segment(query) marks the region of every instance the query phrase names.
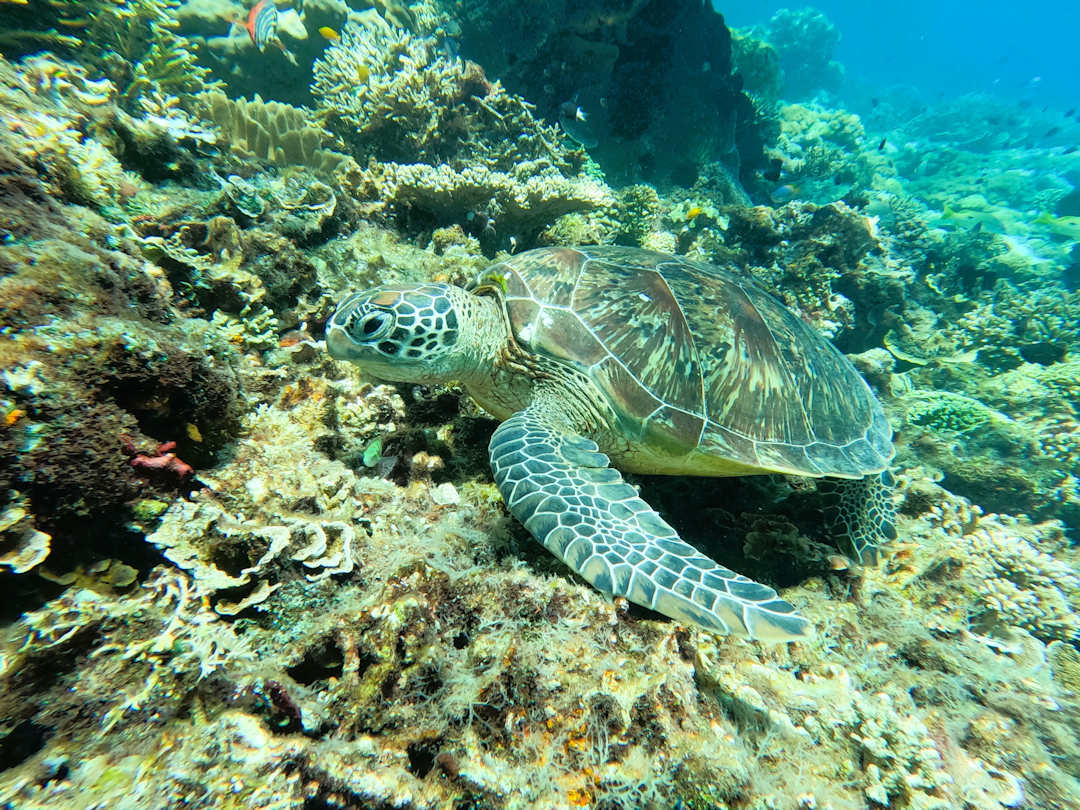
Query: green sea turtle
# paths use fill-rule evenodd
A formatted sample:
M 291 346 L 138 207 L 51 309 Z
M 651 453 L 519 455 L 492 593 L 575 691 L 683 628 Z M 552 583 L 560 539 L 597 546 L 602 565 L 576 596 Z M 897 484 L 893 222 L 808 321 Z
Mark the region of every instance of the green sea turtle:
M 488 445 L 495 481 L 510 510 L 540 542 L 596 588 L 716 633 L 734 633 L 764 640 L 793 640 L 812 634 L 810 624 L 772 589 L 715 563 L 683 540 L 611 466 L 633 473 L 720 476 L 778 473 L 829 478 L 838 532 L 855 557 L 874 558 L 878 544 L 894 536 L 886 468 L 892 456 L 891 431 L 879 402 L 849 361 L 815 331 L 751 281 L 716 267 L 642 249 L 607 246 L 533 249 L 487 268 L 469 291 L 445 284 L 382 286 L 346 297 L 327 326 L 326 341 L 332 357 L 354 362 L 379 379 L 422 382 L 458 380 L 484 409 L 502 421 Z

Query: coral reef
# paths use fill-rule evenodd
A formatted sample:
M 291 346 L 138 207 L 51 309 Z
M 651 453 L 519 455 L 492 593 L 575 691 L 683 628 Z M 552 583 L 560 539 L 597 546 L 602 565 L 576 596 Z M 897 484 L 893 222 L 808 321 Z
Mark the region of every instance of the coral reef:
M 255 413 L 237 458 L 217 470 L 204 495 L 172 507 L 152 537 L 187 572 L 156 570 L 135 599 L 74 592 L 13 626 L 0 671 L 13 698 L 26 692 L 37 668 L 98 638 L 80 664 L 60 670 L 56 690 L 76 679 L 86 687 L 58 704 L 39 695 L 11 711 L 40 749 L 5 777 L 5 789 L 28 808 L 59 801 L 67 792 L 224 796 L 245 773 L 244 802 L 273 789 L 284 807 L 317 799 L 335 806 L 377 802 L 432 808 L 449 804 L 643 807 L 732 802 L 939 807 L 1070 801 L 1075 781 L 1046 748 L 1078 745 L 1066 716 L 1078 707 L 1041 662 L 1052 655 L 1041 639 L 1075 638 L 1075 577 L 1063 570 L 1061 530 L 986 515 L 912 475 L 905 479 L 904 549 L 882 570 L 835 575 L 792 593 L 821 629 L 820 641 L 777 651 L 712 637 L 627 613 L 566 578 L 542 576 L 544 556 L 527 554 L 528 566 L 499 564 L 501 555 L 525 551 L 487 483 L 460 482 L 457 503 L 446 507 L 419 479 L 403 487 L 310 455 L 311 429 L 327 423 L 326 411 L 358 410 L 377 422 L 381 408 L 357 408 L 357 401 L 384 395 L 346 378 L 330 385 L 313 378 L 308 395 Z M 71 737 L 62 715 L 83 700 L 99 700 L 98 722 L 117 734 L 104 746 L 96 723 Z M 966 596 L 983 604 L 982 634 L 967 630 Z M 1016 757 L 1046 762 L 1038 781 L 1020 777 Z M 228 739 L 230 755 L 207 762 L 199 751 Z M 988 697 L 984 705 L 956 698 L 966 683 Z M 137 632 L 110 643 L 135 612 L 142 616 Z M 146 747 L 146 739 L 161 739 L 168 721 L 174 745 Z M 1066 672 L 1068 658 L 1054 647 L 1055 671 Z M 287 762 L 301 762 L 302 778 L 291 777 Z M 272 621 L 242 622 L 254 609 Z
M 374 13 L 350 21 L 340 37 L 315 64 L 313 90 L 328 126 L 366 166 L 347 171 L 345 181 L 365 213 L 392 216 L 416 230 L 456 224 L 478 236 L 489 253 L 496 247 L 527 246 L 540 229 L 567 212 L 592 210 L 608 202 L 609 193 L 604 184 L 583 173 L 584 154 L 569 148 L 560 132 L 533 117 L 531 104 L 487 79 L 478 64 L 445 56 L 437 39 L 395 27 Z
M 141 494 L 176 491 L 177 481 L 145 481 L 123 453 L 124 437 L 140 446 L 177 440 L 186 459 L 199 468 L 211 461 L 237 428 L 239 385 L 231 368 L 232 348 L 208 330 L 209 324 L 192 319 L 180 326 L 168 283 L 142 257 L 138 243 L 90 208 L 120 219 L 141 181 L 126 172 L 97 135 L 90 109 L 101 107 L 97 94 L 112 99 L 110 84 L 87 79 L 83 71 L 37 56 L 17 70 L 3 64 L 4 116 L 21 122 L 0 133 L 4 180 L 0 188 L 0 210 L 5 236 L 0 317 L 7 337 L 2 362 L 2 397 L 8 420 L 0 437 L 0 476 L 5 494 L 5 555 L 14 553 L 9 544 L 20 544 L 13 568 L 23 571 L 49 552 L 48 565 L 60 573 L 102 553 L 142 564 L 141 550 L 129 544 L 131 505 Z
M 838 88 L 834 28 L 816 11 L 779 12 L 768 28 L 731 34 L 710 7 L 659 0 L 517 3 L 306 0 L 300 31 L 260 54 L 240 25 L 225 37 L 226 18 L 247 11 L 232 1 L 78 0 L 1 6 L 0 183 L 0 723 L 0 803 L 14 807 L 549 808 L 1055 808 L 1080 810 L 1080 386 L 1075 155 L 1041 146 L 1051 125 L 1019 106 L 972 95 L 927 106 L 897 93 L 844 110 L 823 91 Z M 778 588 L 818 630 L 814 640 L 772 647 L 710 635 L 603 596 L 571 574 L 509 517 L 491 480 L 486 449 L 494 424 L 454 386 L 384 385 L 325 355 L 323 327 L 341 296 L 368 285 L 440 280 L 463 285 L 502 251 L 573 242 L 641 245 L 742 267 L 848 353 L 883 401 L 897 432 L 897 539 L 872 569 L 835 554 L 815 482 L 777 477 L 632 479 L 683 535 L 722 563 Z
M 732 30 L 732 60 L 734 68 L 743 81 L 745 90 L 754 96 L 768 103 L 775 103 L 781 95 L 783 79 L 777 50 L 772 45 L 748 31 Z
M 7 56 L 21 56 L 38 50 L 44 45 L 54 46 L 66 57 L 108 77 L 118 90 L 118 101 L 130 112 L 138 111 L 142 100 L 150 93 L 188 97 L 210 86 L 209 71 L 195 59 L 192 42 L 178 32 L 176 14 L 182 0 L 67 0 L 34 4 L 14 4 L 3 9 L 5 36 L 0 37 L 0 52 Z
M 878 345 L 904 298 L 904 280 L 910 273 L 895 265 L 883 248 L 874 222 L 840 202 L 822 206 L 796 202 L 775 210 L 762 206 L 749 208 L 723 207 L 714 219 L 705 213 L 695 215 L 693 224 L 680 233 L 679 249 L 707 261 L 739 263 L 749 267 L 749 272 L 848 352 L 859 352 Z
M 777 11 L 767 24 L 753 32 L 772 46 L 778 56 L 783 85 L 782 94 L 789 100 L 804 99 L 819 90 L 835 90 L 844 77 L 843 67 L 831 58 L 840 37 L 838 29 L 818 10 L 806 7 L 799 9 L 783 8 Z
M 874 149 L 865 149 L 867 136 L 860 118 L 853 113 L 811 104 L 785 104 L 779 108 L 780 131 L 775 150 L 781 155 L 785 172 L 790 174 L 797 198 L 821 204 L 847 198 L 855 191 L 873 188 L 895 188 L 896 171 L 885 157 Z
M 120 162 L 93 134 L 100 110 L 116 100 L 116 88 L 106 79 L 90 80 L 84 68 L 45 56 L 35 56 L 27 60 L 20 70 L 0 60 L 0 91 L 3 95 L 4 147 L 11 159 L 42 167 L 47 190 L 60 199 L 108 211 L 120 201 L 121 192 L 138 181 L 126 172 Z
M 558 131 L 535 120 L 524 100 L 506 91 L 500 84 L 489 82 L 478 64 L 445 57 L 434 38 L 418 36 L 408 31 L 390 26 L 377 15 L 368 15 L 362 22 L 350 21 L 339 40 L 315 64 L 312 90 L 330 127 L 349 144 L 354 155 L 364 163 L 369 158 L 400 163 L 446 163 L 461 169 L 464 155 L 493 169 L 508 170 L 518 160 L 526 161 L 546 158 L 565 170 L 574 158 L 563 149 Z

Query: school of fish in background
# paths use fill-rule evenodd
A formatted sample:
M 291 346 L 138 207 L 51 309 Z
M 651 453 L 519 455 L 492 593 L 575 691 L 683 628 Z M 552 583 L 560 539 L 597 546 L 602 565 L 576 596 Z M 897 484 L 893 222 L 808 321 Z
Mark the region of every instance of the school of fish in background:
M 841 31 L 814 8 L 784 9 L 748 28 L 733 28 L 707 4 L 665 0 L 283 0 L 0 0 L 0 618 L 0 807 L 561 808 L 1080 808 L 1080 105 L 1043 103 L 1039 78 L 968 95 L 865 83 L 835 58 Z M 858 566 L 830 545 L 813 482 L 784 479 L 634 479 L 648 501 L 715 560 L 779 590 L 819 631 L 815 641 L 770 647 L 712 636 L 606 600 L 556 562 L 510 519 L 492 482 L 485 448 L 495 424 L 453 386 L 383 385 L 326 356 L 322 329 L 345 292 L 381 283 L 468 280 L 499 257 L 544 245 L 631 245 L 743 269 L 848 355 L 882 401 L 895 430 L 899 538 L 875 568 Z

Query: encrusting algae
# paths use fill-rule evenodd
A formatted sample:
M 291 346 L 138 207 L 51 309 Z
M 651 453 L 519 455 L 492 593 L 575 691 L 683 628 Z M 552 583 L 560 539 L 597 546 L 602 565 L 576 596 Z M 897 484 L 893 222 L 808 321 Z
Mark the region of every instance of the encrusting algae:
M 148 0 L 67 3 L 0 3 L 0 579 L 0 805 L 25 810 L 90 805 L 124 808 L 834 808 L 1080 808 L 1080 553 L 1080 384 L 1074 155 L 1038 144 L 1050 127 L 1033 111 L 989 97 L 942 98 L 916 116 L 898 94 L 846 105 L 835 27 L 816 10 L 779 12 L 768 25 L 734 32 L 707 6 L 657 2 L 540 4 L 526 20 L 520 3 L 278 3 L 282 46 L 259 50 L 242 26 L 250 7 Z M 684 540 L 718 563 L 775 590 L 816 632 L 811 639 L 771 645 L 711 633 L 600 593 L 550 554 L 509 514 L 489 467 L 488 444 L 498 424 L 454 383 L 388 383 L 327 355 L 327 325 L 345 293 L 381 285 L 466 284 L 488 266 L 534 248 L 579 244 L 657 250 L 729 268 L 762 286 L 849 357 L 896 429 L 896 536 L 872 566 L 843 553 L 827 513 L 836 495 L 813 478 L 626 477 Z M 590 127 L 579 141 L 559 119 L 566 105 Z

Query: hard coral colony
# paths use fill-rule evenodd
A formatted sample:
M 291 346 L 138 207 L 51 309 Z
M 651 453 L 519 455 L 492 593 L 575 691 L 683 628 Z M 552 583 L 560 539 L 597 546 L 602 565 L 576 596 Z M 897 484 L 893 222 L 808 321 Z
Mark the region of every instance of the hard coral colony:
M 854 85 L 836 55 L 842 27 L 814 9 L 783 10 L 752 28 L 732 29 L 713 5 L 667 0 L 524 4 L 507 0 L 213 3 L 177 0 L 0 2 L 0 579 L 6 588 L 0 640 L 0 804 L 6 807 L 485 808 L 1080 808 L 1080 579 L 1076 535 L 1080 520 L 1080 246 L 1076 115 L 995 96 Z

